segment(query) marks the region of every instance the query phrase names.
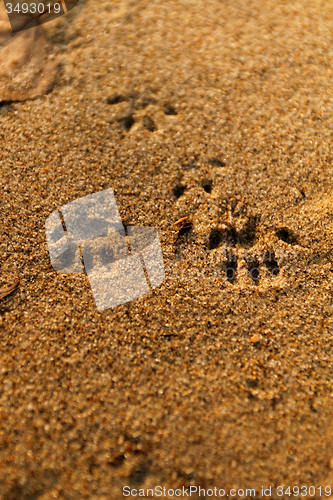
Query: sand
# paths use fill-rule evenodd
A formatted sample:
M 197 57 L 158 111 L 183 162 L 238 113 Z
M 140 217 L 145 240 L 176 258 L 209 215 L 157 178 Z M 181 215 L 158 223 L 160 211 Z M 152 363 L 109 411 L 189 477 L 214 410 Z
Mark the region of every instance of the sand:
M 209 488 L 255 488 L 260 499 L 262 487 L 276 486 L 332 486 L 333 339 L 332 264 L 333 196 L 332 191 L 333 82 L 333 3 L 324 1 L 212 0 L 112 2 L 88 0 L 60 19 L 45 25 L 50 45 L 50 59 L 61 67 L 53 91 L 34 100 L 0 104 L 0 190 L 1 196 L 0 289 L 20 279 L 18 290 L 0 301 L 1 362 L 0 369 L 0 500 L 121 499 L 124 484 L 134 488 L 199 486 Z M 70 201 L 106 188 L 113 188 L 124 224 L 151 226 L 160 232 L 167 277 L 161 286 L 135 301 L 98 313 L 86 275 L 57 274 L 50 264 L 44 227 L 48 214 Z

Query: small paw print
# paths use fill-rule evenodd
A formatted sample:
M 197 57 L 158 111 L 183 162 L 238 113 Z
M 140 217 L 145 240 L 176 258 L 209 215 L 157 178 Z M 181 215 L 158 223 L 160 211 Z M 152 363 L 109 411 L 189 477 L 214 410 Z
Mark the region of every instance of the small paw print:
M 134 133 L 140 131 L 147 131 L 151 133 L 163 129 L 175 121 L 178 113 L 175 105 L 168 102 L 159 104 L 156 96 L 151 92 L 146 95 L 141 95 L 136 92 L 125 94 L 116 93 L 106 98 L 106 103 L 111 106 L 113 113 L 108 121 L 111 123 L 117 123 L 119 128 L 127 132 Z

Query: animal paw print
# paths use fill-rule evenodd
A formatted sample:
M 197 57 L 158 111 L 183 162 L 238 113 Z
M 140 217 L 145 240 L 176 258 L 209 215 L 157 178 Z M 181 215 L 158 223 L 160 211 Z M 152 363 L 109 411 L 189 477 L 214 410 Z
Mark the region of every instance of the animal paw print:
M 115 94 L 107 98 L 107 104 L 114 108 L 112 117 L 109 121 L 112 123 L 116 122 L 122 130 L 133 133 L 141 130 L 145 130 L 151 132 L 162 129 L 167 125 L 169 121 L 174 119 L 177 113 L 175 106 L 168 102 L 161 106 L 157 102 L 156 96 L 150 94 L 144 95 L 143 96 L 136 92 L 127 94 Z
M 174 253 L 178 256 L 186 252 L 187 256 L 193 248 L 193 263 L 195 250 L 199 247 L 205 253 L 207 265 L 213 267 L 213 276 L 218 276 L 229 285 L 245 287 L 261 286 L 267 287 L 284 283 L 285 270 L 296 260 L 296 253 L 293 247 L 297 242 L 296 236 L 287 228 L 280 227 L 268 229 L 258 213 L 251 213 L 244 201 L 233 198 L 223 203 L 222 212 L 220 200 L 216 203 L 209 198 L 214 184 L 205 177 L 200 181 L 201 188 L 182 183 L 176 184 L 173 190 L 173 194 L 176 199 L 175 205 L 184 212 L 186 207 L 194 212 L 192 216 L 182 216 L 174 225 L 178 231 L 174 240 Z M 211 228 L 207 233 L 207 226 Z M 215 220 L 211 221 L 213 216 Z

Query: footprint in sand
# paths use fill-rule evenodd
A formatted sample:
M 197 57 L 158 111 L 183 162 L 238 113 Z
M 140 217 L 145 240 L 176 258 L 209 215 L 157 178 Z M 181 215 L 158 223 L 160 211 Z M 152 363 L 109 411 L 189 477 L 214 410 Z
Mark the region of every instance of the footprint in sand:
M 206 274 L 208 267 L 213 270 L 211 277 L 218 276 L 227 286 L 268 288 L 273 287 L 285 287 L 289 285 L 296 271 L 298 262 L 305 257 L 306 251 L 295 232 L 285 225 L 269 225 L 262 214 L 252 212 L 243 200 L 232 198 L 225 201 L 221 211 L 221 200 L 211 197 L 213 182 L 207 177 L 201 179 L 197 172 L 192 175 L 198 186 L 188 187 L 185 182 L 179 183 L 174 186 L 173 195 L 176 199 L 175 204 L 175 211 L 182 216 L 175 224 L 176 235 L 173 244 L 176 258 L 181 260 L 185 254 L 188 258 L 184 265 L 197 267 L 198 254 L 205 262 L 202 267 Z

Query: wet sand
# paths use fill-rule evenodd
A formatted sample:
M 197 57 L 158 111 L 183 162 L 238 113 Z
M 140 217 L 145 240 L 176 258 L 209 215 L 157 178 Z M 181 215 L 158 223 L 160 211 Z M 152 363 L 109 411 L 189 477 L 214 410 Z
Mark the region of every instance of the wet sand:
M 134 488 L 198 486 L 226 488 L 257 488 L 283 485 L 332 486 L 333 343 L 332 260 L 333 198 L 332 187 L 333 85 L 333 3 L 319 1 L 215 0 L 112 2 L 86 1 L 64 17 L 45 26 L 60 73 L 52 92 L 38 99 L 0 105 L 0 191 L 1 195 L 0 288 L 20 279 L 19 289 L 0 301 L 1 362 L 0 371 L 0 499 L 121 499 L 124 484 Z M 164 284 L 138 300 L 98 313 L 86 275 L 60 275 L 51 268 L 43 224 L 50 213 L 70 201 L 106 188 L 113 188 L 123 223 L 154 227 L 159 231 L 167 273 Z

